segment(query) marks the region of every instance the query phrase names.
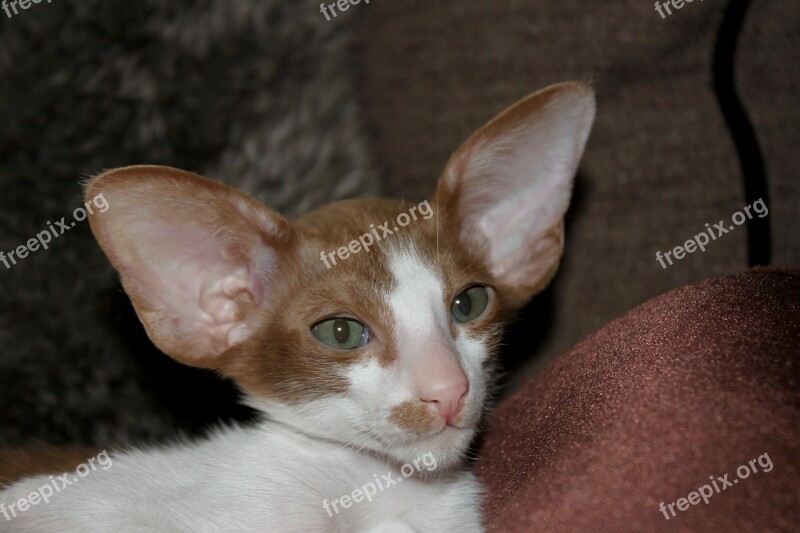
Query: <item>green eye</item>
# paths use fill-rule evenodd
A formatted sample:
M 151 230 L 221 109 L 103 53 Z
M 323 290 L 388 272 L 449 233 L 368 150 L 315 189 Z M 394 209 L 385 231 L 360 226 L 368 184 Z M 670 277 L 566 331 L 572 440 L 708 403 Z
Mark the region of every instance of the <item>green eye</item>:
M 318 323 L 310 329 L 315 338 L 327 346 L 338 349 L 349 350 L 365 345 L 369 339 L 369 331 L 364 325 L 357 321 L 352 319 L 336 317 Z
M 482 314 L 488 305 L 489 295 L 487 289 L 482 286 L 474 286 L 467 289 L 456 296 L 451 306 L 451 312 L 456 321 L 461 322 L 467 322 L 473 320 Z

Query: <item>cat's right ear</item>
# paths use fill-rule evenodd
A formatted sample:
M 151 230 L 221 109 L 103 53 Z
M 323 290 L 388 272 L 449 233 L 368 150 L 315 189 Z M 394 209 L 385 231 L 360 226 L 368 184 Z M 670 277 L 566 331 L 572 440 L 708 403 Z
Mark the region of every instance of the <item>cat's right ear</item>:
M 85 192 L 87 201 L 101 196 L 109 207 L 90 214 L 90 225 L 100 245 L 121 277 L 122 283 L 151 340 L 164 352 L 183 363 L 208 368 L 220 368 L 222 353 L 251 336 L 255 312 L 268 304 L 270 280 L 274 278 L 282 254 L 293 242 L 292 228 L 284 218 L 239 191 L 189 172 L 165 167 L 141 166 L 121 168 L 104 173 L 88 182 Z
M 447 224 L 457 228 L 464 243 L 483 252 L 488 266 L 509 304 L 518 308 L 546 285 L 555 273 L 563 250 L 563 219 L 569 204 L 573 179 L 595 116 L 594 94 L 590 86 L 580 83 L 566 83 L 546 88 L 523 99 L 499 115 L 471 136 L 452 157 L 439 184 L 435 199 Z

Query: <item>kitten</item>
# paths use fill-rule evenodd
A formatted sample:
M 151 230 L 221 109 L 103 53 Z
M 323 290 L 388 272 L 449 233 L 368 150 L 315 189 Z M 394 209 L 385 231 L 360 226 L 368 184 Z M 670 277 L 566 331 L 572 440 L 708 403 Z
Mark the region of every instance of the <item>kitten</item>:
M 481 485 L 463 463 L 484 408 L 502 324 L 553 278 L 563 250 L 563 218 L 569 203 L 572 181 L 594 118 L 594 94 L 588 85 L 567 82 L 527 96 L 480 129 L 451 157 L 432 200 L 416 205 L 397 200 L 361 199 L 334 203 L 291 221 L 232 188 L 181 170 L 148 165 L 108 171 L 87 183 L 86 198 L 103 194 L 111 208 L 90 215 L 91 228 L 115 268 L 150 338 L 164 353 L 186 364 L 215 370 L 238 384 L 248 404 L 264 413 L 263 420 L 250 427 L 225 427 L 202 441 L 112 454 L 113 466 L 90 472 L 45 501 L 31 506 L 29 494 L 52 482 L 48 475 L 26 479 L 0 493 L 0 501 L 16 511 L 11 519 L 0 518 L 2 531 L 320 532 L 324 531 L 421 532 L 482 532 Z

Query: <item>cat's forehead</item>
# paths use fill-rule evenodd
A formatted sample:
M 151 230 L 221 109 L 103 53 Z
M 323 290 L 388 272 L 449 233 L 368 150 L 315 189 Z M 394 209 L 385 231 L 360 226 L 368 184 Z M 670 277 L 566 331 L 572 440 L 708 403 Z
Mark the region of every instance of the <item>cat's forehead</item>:
M 469 281 L 489 283 L 491 279 L 479 246 L 461 239 L 460 230 L 453 221 L 440 220 L 435 200 L 416 203 L 386 199 L 355 199 L 333 203 L 316 210 L 295 221 L 295 226 L 303 237 L 302 254 L 304 261 L 317 275 L 313 276 L 317 281 L 338 283 L 369 279 L 374 288 L 392 289 L 398 282 L 399 277 L 421 275 L 421 279 L 437 279 L 446 285 Z
M 369 198 L 367 199 L 351 199 L 334 202 L 320 207 L 293 221 L 294 226 L 304 235 L 316 237 L 329 236 L 345 237 L 365 233 L 371 230 L 370 226 L 378 226 L 388 222 L 391 229 L 397 226 L 396 219 L 401 213 L 406 213 L 416 204 L 396 199 L 381 199 Z M 401 229 L 413 229 L 413 222 Z

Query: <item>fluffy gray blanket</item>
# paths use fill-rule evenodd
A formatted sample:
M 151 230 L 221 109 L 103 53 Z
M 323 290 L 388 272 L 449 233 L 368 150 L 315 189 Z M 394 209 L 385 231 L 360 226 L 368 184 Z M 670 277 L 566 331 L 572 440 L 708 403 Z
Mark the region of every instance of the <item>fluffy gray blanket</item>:
M 80 179 L 114 167 L 135 164 L 166 164 L 201 173 L 241 188 L 288 215 L 297 214 L 333 199 L 376 193 L 378 185 L 371 168 L 352 70 L 348 18 L 327 24 L 314 1 L 258 0 L 171 0 L 86 0 L 35 4 L 11 17 L 0 11 L 0 251 L 11 251 L 81 205 Z M 248 417 L 249 412 L 235 405 L 236 393 L 231 386 L 202 371 L 182 367 L 156 351 L 145 336 L 117 280 L 84 221 L 9 268 L 0 263 L 0 446 L 36 441 L 105 445 L 163 439 L 177 430 L 194 433 L 219 420 Z

